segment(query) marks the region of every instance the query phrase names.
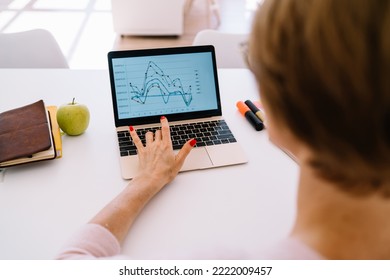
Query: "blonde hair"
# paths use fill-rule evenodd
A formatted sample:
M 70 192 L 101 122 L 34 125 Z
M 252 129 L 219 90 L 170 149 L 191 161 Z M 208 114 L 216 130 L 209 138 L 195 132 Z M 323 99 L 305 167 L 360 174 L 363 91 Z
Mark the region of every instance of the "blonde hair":
M 355 193 L 379 190 L 390 197 L 390 190 L 383 187 L 385 181 L 390 182 L 390 1 L 366 0 L 265 0 L 256 15 L 249 44 L 249 58 L 250 66 L 260 85 L 262 98 L 269 106 L 272 115 L 278 123 L 284 124 L 295 136 L 306 144 L 316 153 L 311 160 L 311 165 L 323 178 L 336 182 L 345 189 Z M 363 185 L 369 185 L 370 189 L 362 189 Z

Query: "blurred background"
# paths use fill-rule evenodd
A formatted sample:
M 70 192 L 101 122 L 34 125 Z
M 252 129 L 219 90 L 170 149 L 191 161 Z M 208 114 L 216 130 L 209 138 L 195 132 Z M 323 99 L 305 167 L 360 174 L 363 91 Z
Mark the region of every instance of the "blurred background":
M 143 0 L 134 0 L 131 9 L 123 6 L 132 1 L 129 0 L 0 0 L 0 33 L 9 33 L 38 28 L 42 28 L 48 30 L 53 34 L 66 58 L 71 69 L 107 69 L 106 53 L 111 50 L 148 48 L 191 45 L 197 33 L 206 29 L 217 30 L 223 32 L 245 34 L 249 32 L 254 12 L 261 1 L 257 0 L 180 0 L 180 19 L 182 23 L 182 31 L 178 34 L 144 34 L 140 31 L 133 34 L 119 34 L 118 27 L 123 19 L 118 15 L 116 19 L 117 27 L 113 24 L 116 13 L 121 10 L 128 11 L 127 19 L 134 18 L 131 14 Z M 171 5 L 179 5 L 169 0 L 154 0 L 164 4 L 163 8 L 151 8 L 150 10 L 158 13 L 150 16 L 149 22 L 157 27 L 167 20 L 159 19 L 173 10 Z M 144 12 L 137 13 L 143 15 L 149 14 Z M 114 4 L 117 10 L 113 11 Z M 149 31 L 153 32 L 152 26 Z

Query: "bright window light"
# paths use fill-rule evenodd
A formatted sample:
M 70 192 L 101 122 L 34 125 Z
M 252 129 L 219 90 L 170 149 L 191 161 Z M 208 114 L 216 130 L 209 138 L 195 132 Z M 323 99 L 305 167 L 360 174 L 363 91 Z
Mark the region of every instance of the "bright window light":
M 94 7 L 94 10 L 97 11 L 111 11 L 111 1 L 105 0 L 96 0 Z
M 33 7 L 37 9 L 84 9 L 88 6 L 89 0 L 37 0 Z
M 6 25 L 16 14 L 16 12 L 10 11 L 3 11 L 5 12 L 0 12 L 0 30 L 2 30 Z
M 71 68 L 76 69 L 103 69 L 107 68 L 107 53 L 112 50 L 116 35 L 113 30 L 111 13 L 92 13 L 78 42 L 77 41 L 77 46 L 69 62 Z
M 14 0 L 8 5 L 8 9 L 21 9 L 25 7 L 31 0 Z

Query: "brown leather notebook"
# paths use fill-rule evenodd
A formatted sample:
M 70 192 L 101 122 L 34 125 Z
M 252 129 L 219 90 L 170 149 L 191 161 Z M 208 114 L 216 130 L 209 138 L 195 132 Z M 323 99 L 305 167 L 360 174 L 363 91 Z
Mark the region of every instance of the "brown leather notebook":
M 49 122 L 44 102 L 41 100 L 29 105 L 4 112 L 0 114 L 0 166 L 14 165 L 13 160 L 22 159 L 22 162 L 18 161 L 17 164 L 32 161 L 41 160 L 33 156 L 36 154 L 50 149 L 53 145 Z M 47 157 L 51 158 L 52 156 L 50 152 Z M 12 162 L 5 163 L 10 160 Z

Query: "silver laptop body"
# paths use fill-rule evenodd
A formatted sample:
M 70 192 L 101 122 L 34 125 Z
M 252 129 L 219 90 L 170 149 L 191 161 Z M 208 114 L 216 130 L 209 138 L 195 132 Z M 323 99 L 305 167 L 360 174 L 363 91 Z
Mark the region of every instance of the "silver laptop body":
M 181 170 L 182 171 L 210 168 L 245 163 L 247 159 L 240 145 L 235 138 L 222 116 L 214 46 L 192 46 L 187 47 L 137 50 L 127 51 L 113 51 L 108 53 L 108 60 L 115 124 L 118 137 L 118 145 L 122 178 L 131 179 L 136 175 L 138 167 L 138 156 L 129 134 L 129 125 L 133 126 L 141 138 L 149 130 L 154 131 L 160 127 L 160 116 L 165 116 L 169 121 L 173 146 L 175 153 L 189 139 L 194 138 L 198 141 L 187 158 Z

